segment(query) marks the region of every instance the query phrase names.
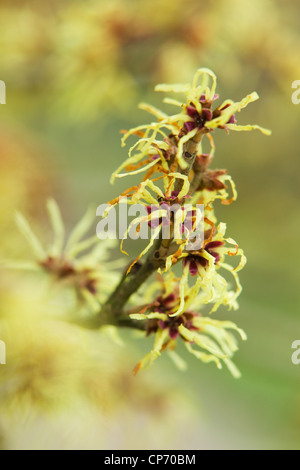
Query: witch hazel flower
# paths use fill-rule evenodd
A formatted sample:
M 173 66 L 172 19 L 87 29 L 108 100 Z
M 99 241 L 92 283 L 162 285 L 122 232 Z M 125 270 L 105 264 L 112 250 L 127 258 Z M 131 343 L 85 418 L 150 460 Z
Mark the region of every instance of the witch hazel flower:
M 209 265 L 209 261 L 203 256 L 203 251 L 198 251 L 200 252 L 195 252 L 189 253 L 187 257 L 183 260 L 183 266 L 185 267 L 188 265 L 190 273 L 193 277 L 199 274 L 199 268 L 205 268 Z M 220 261 L 221 257 L 218 251 L 219 248 L 223 247 L 224 242 L 220 241 L 212 241 L 205 245 L 204 251 L 215 258 L 215 265 Z
M 222 304 L 231 309 L 237 310 L 239 306 L 237 300 L 243 290 L 238 275 L 239 271 L 243 269 L 247 261 L 243 251 L 232 238 L 225 238 L 226 228 L 226 224 L 220 223 L 213 236 L 212 233 L 204 242 L 201 250 L 189 252 L 182 252 L 177 261 L 182 260 L 183 270 L 183 274 L 179 282 L 179 287 L 181 302 L 176 315 L 180 315 L 188 304 L 186 293 L 188 290 L 192 299 L 197 298 L 203 305 L 212 304 L 211 313 L 216 311 Z M 230 273 L 234 282 L 235 288 L 226 279 L 222 273 L 226 271 Z M 239 258 L 236 268 L 226 261 L 235 257 Z
M 219 96 L 215 94 L 212 100 L 208 100 L 204 93 L 199 99 L 201 106 L 201 113 L 198 106 L 198 110 L 195 105 L 191 102 L 186 108 L 187 116 L 192 119 L 184 123 L 184 127 L 188 132 L 192 132 L 195 128 L 199 130 L 205 129 L 205 124 L 213 119 L 214 115 L 211 108 L 214 100 L 218 100 Z
M 270 131 L 258 125 L 237 125 L 236 115 L 251 103 L 259 99 L 258 93 L 254 92 L 250 94 L 239 102 L 235 102 L 232 100 L 227 100 L 214 109 L 214 103 L 219 97 L 216 93 L 217 80 L 216 76 L 210 69 L 202 68 L 197 71 L 191 85 L 157 85 L 156 91 L 171 93 L 180 93 L 186 95 L 186 102 L 182 102 L 177 100 L 166 98 L 164 102 L 180 107 L 184 112 L 173 116 L 163 122 L 171 123 L 173 118 L 177 119 L 177 126 L 181 129 L 178 135 L 179 141 L 177 157 L 179 164 L 183 169 L 186 165 L 183 156 L 183 147 L 186 142 L 196 137 L 199 132 L 210 134 L 217 128 L 236 131 L 244 131 L 259 130 L 266 135 L 270 135 Z M 184 120 L 183 125 L 181 120 L 184 115 L 188 118 Z M 208 84 L 211 80 L 211 85 Z
M 158 179 L 161 183 L 160 187 L 157 183 L 157 178 L 153 180 L 148 179 L 137 186 L 130 188 L 113 201 L 110 201 L 109 206 L 104 215 L 105 218 L 114 207 L 121 204 L 134 205 L 139 205 L 140 212 L 143 207 L 146 214 L 136 218 L 130 223 L 126 232 L 121 242 L 121 251 L 125 254 L 127 254 L 123 247 L 131 230 L 136 229 L 137 233 L 141 231 L 141 227 L 145 224 L 152 229 L 150 235 L 149 243 L 129 267 L 128 274 L 134 265 L 140 261 L 149 251 L 153 246 L 156 240 L 161 236 L 173 245 L 173 251 L 177 252 L 179 245 L 181 250 L 190 244 L 191 239 L 201 236 L 201 230 L 199 230 L 199 225 L 203 217 L 200 206 L 194 206 L 190 204 L 185 205 L 185 202 L 190 200 L 191 196 L 189 194 L 190 184 L 187 176 L 177 172 L 175 173 L 170 172 Z M 178 180 L 180 183 L 180 189 L 176 191 Z
M 233 323 L 213 320 L 211 318 L 203 316 L 198 312 L 199 304 L 197 301 L 179 316 L 174 316 L 180 302 L 178 284 L 176 278 L 170 275 L 161 282 L 164 294 L 159 296 L 154 303 L 155 307 L 148 314 L 142 313 L 132 314 L 131 319 L 145 322 L 146 332 L 147 336 L 155 335 L 154 348 L 135 366 L 134 373 L 136 374 L 141 370 L 149 367 L 162 353 L 166 352 L 179 369 L 185 370 L 187 366 L 185 362 L 176 351 L 179 342 L 184 344 L 189 353 L 205 363 L 214 363 L 221 370 L 224 363 L 235 378 L 240 378 L 240 372 L 231 360 L 238 348 L 236 337 L 232 334 L 232 330 L 238 332 L 242 339 L 246 341 L 246 334 Z
M 54 236 L 53 243 L 46 249 L 32 230 L 24 216 L 18 213 L 16 217 L 16 223 L 21 233 L 27 241 L 35 257 L 35 261 L 23 262 L 7 262 L 6 266 L 11 268 L 45 273 L 62 288 L 69 288 L 73 290 L 80 301 L 84 300 L 92 311 L 99 311 L 100 303 L 107 291 L 117 280 L 114 270 L 114 263 L 109 262 L 109 250 L 116 244 L 112 240 L 100 241 L 97 237 L 93 236 L 83 239 L 94 223 L 94 210 L 88 210 L 84 217 L 80 220 L 66 240 L 65 233 L 65 228 L 60 210 L 56 202 L 52 199 L 47 202 L 47 208 Z M 116 267 L 121 266 L 118 262 Z
M 128 175 L 136 175 L 148 171 L 153 172 L 168 168 L 168 163 L 175 161 L 179 164 L 181 168 L 186 168 L 186 162 L 184 158 L 184 145 L 190 140 L 196 138 L 198 133 L 211 135 L 216 128 L 237 131 L 244 131 L 259 130 L 266 135 L 270 135 L 270 131 L 258 125 L 237 125 L 236 115 L 251 103 L 259 99 L 258 93 L 253 92 L 238 103 L 228 99 L 218 106 L 214 106 L 220 95 L 216 94 L 217 79 L 215 74 L 210 69 L 201 68 L 196 73 L 192 83 L 184 85 L 159 85 L 154 89 L 159 92 L 181 94 L 187 96 L 184 102 L 168 98 L 164 99 L 164 102 L 180 108 L 178 113 L 170 116 L 153 106 L 143 103 L 139 107 L 157 117 L 157 122 L 136 127 L 126 132 L 122 140 L 122 145 L 125 146 L 128 139 L 132 136 L 136 136 L 140 139 L 129 149 L 129 156 L 112 176 L 112 183 L 118 178 L 122 178 Z
M 146 206 L 146 209 L 149 216 L 156 213 L 159 209 L 165 210 L 167 214 L 165 218 L 156 219 L 152 220 L 152 218 L 148 223 L 149 227 L 153 228 L 157 228 L 161 224 L 164 226 L 170 226 L 172 217 L 172 206 L 174 207 L 175 205 L 180 203 L 184 201 L 184 200 L 188 201 L 190 198 L 190 196 L 184 196 L 179 200 L 180 195 L 180 191 L 172 191 L 170 195 L 165 195 L 163 200 L 159 201 L 158 204 Z M 184 224 L 182 224 L 182 228 L 181 232 L 184 233 Z M 179 209 L 184 210 L 184 207 Z M 195 212 L 193 210 L 193 215 Z

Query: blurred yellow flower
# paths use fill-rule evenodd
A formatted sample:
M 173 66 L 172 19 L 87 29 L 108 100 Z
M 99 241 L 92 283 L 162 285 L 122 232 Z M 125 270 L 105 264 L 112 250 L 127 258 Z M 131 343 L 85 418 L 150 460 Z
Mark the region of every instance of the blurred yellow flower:
M 9 268 L 41 272 L 45 272 L 63 287 L 73 288 L 79 300 L 85 300 L 93 312 L 97 312 L 100 307 L 100 303 L 118 280 L 118 275 L 114 270 L 121 266 L 120 262 L 109 262 L 109 251 L 116 243 L 112 240 L 100 241 L 96 235 L 82 240 L 93 224 L 95 210 L 89 210 L 72 231 L 67 241 L 65 239 L 65 227 L 59 207 L 54 200 L 49 200 L 47 206 L 54 237 L 53 243 L 48 249 L 44 249 L 39 239 L 32 230 L 26 219 L 21 214 L 17 214 L 16 221 L 20 231 L 27 241 L 35 256 L 36 260 L 27 262 L 18 262 L 7 261 L 4 265 Z

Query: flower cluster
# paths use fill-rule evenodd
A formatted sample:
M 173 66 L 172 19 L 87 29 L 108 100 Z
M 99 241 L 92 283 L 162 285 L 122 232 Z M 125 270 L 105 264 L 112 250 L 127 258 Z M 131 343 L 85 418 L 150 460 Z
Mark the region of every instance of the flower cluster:
M 204 68 L 197 71 L 191 85 L 159 85 L 156 91 L 180 93 L 186 97 L 183 102 L 170 98 L 164 99 L 165 103 L 179 107 L 179 112 L 170 116 L 150 105 L 142 103 L 141 107 L 154 115 L 158 121 L 126 131 L 122 140 L 123 146 L 131 136 L 138 138 L 130 149 L 128 157 L 112 176 L 112 181 L 131 175 L 143 175 L 142 181 L 137 185 L 129 188 L 112 201 L 104 213 L 104 219 L 113 208 L 122 204 L 139 205 L 144 211 L 131 222 L 121 242 L 121 250 L 124 254 L 124 242 L 133 228 L 138 233 L 145 227 L 149 234 L 147 245 L 129 266 L 118 285 L 114 269 L 121 266 L 108 261 L 106 251 L 111 241 L 102 242 L 95 236 L 82 241 L 94 220 L 94 213 L 88 212 L 71 233 L 69 239 L 65 241 L 65 228 L 59 208 L 52 199 L 47 206 L 55 239 L 49 249 L 45 250 L 22 215 L 17 216 L 18 226 L 36 255 L 36 263 L 17 263 L 14 267 L 44 271 L 59 284 L 71 287 L 79 300 L 83 300 L 92 310 L 87 326 L 127 326 L 140 329 L 147 335 L 155 335 L 154 348 L 135 368 L 136 373 L 152 364 L 165 350 L 182 370 L 186 365 L 174 349 L 181 340 L 190 353 L 205 363 L 214 362 L 220 369 L 224 363 L 236 378 L 240 375 L 231 359 L 238 346 L 232 331 L 238 332 L 246 340 L 246 334 L 232 322 L 215 320 L 208 316 L 221 306 L 238 310 L 238 298 L 242 290 L 238 273 L 246 265 L 246 257 L 236 241 L 226 235 L 227 225 L 218 221 L 214 211 L 215 201 L 228 205 L 237 199 L 236 186 L 226 170 L 210 168 L 215 152 L 214 134 L 218 128 L 226 131 L 259 130 L 266 135 L 271 135 L 269 131 L 257 125 L 239 125 L 237 121 L 238 113 L 259 96 L 255 92 L 238 102 L 227 100 L 217 106 L 216 77 L 211 70 Z M 155 272 L 159 277 L 159 282 L 146 283 Z M 206 139 L 211 150 L 206 154 L 203 146 Z M 128 311 L 124 308 L 129 301 L 133 304 Z M 231 282 L 225 277 L 228 272 L 231 276 Z
M 149 309 L 148 313 L 131 314 L 131 319 L 147 321 L 146 335 L 156 334 L 154 348 L 137 365 L 134 371 L 136 373 L 152 364 L 160 356 L 163 351 L 167 351 L 168 355 L 181 370 L 186 369 L 186 364 L 176 352 L 177 342 L 181 340 L 189 352 L 204 363 L 215 363 L 220 370 L 224 363 L 235 378 L 240 377 L 240 373 L 231 360 L 233 355 L 237 350 L 237 341 L 231 331 L 237 331 L 243 340 L 247 340 L 245 333 L 232 322 L 214 320 L 199 313 L 203 305 L 201 298 L 194 298 L 191 289 L 186 293 L 187 305 L 181 315 L 177 315 L 179 304 L 178 282 L 172 273 L 161 279 L 157 287 L 160 293 Z
M 171 93 L 180 93 L 186 96 L 185 102 L 167 98 L 163 102 L 180 107 L 180 112 L 170 116 L 148 104 L 142 103 L 139 107 L 149 112 L 157 118 L 158 122 L 137 127 L 126 133 L 121 143 L 125 145 L 127 139 L 132 135 L 136 135 L 140 137 L 139 141 L 129 150 L 129 157 L 118 169 L 113 175 L 112 182 L 117 178 L 125 176 L 121 171 L 126 168 L 126 174 L 134 175 L 149 170 L 153 173 L 157 170 L 169 170 L 174 163 L 184 169 L 187 165 L 183 155 L 184 145 L 196 137 L 201 140 L 200 136 L 208 135 L 212 149 L 209 157 L 213 156 L 215 148 L 211 135 L 213 130 L 218 128 L 237 131 L 250 131 L 256 129 L 270 136 L 270 131 L 257 125 L 237 125 L 236 114 L 253 102 L 259 99 L 258 93 L 253 92 L 239 102 L 227 100 L 220 105 L 213 109 L 215 102 L 219 97 L 216 93 L 216 76 L 210 69 L 202 68 L 197 71 L 192 84 L 182 85 L 158 85 L 155 91 Z M 213 82 L 209 87 L 209 78 Z M 197 155 L 201 155 L 200 148 Z
M 77 300 L 89 306 L 90 311 L 98 312 L 102 302 L 111 288 L 116 282 L 116 274 L 113 268 L 120 268 L 120 263 L 107 262 L 109 258 L 108 251 L 112 246 L 112 241 L 108 240 L 99 244 L 99 239 L 95 236 L 83 239 L 94 222 L 94 210 L 89 210 L 72 231 L 69 238 L 65 241 L 65 228 L 60 210 L 55 200 L 48 200 L 47 208 L 54 235 L 54 241 L 48 249 L 44 249 L 39 239 L 34 233 L 26 219 L 21 214 L 17 214 L 16 221 L 21 234 L 25 237 L 35 256 L 35 261 L 25 262 L 8 262 L 5 266 L 15 269 L 27 270 L 35 272 L 45 272 L 59 287 L 70 289 L 75 293 Z
M 151 250 L 156 249 L 156 257 L 161 262 L 156 266 L 159 273 L 167 278 L 163 281 L 165 296 L 157 299 L 153 312 L 153 302 L 147 312 L 143 306 L 139 313 L 134 313 L 132 319 L 145 321 L 147 334 L 156 333 L 154 350 L 137 366 L 136 371 L 148 366 L 165 349 L 174 350 L 177 338 L 183 339 L 191 352 L 205 362 L 213 360 L 219 367 L 221 359 L 225 361 L 234 375 L 238 375 L 230 360 L 236 344 L 226 329 L 237 328 L 231 323 L 214 321 L 200 315 L 207 304 L 211 304 L 211 312 L 215 312 L 222 304 L 231 309 L 238 309 L 237 299 L 242 289 L 237 273 L 245 266 L 246 258 L 243 252 L 232 238 L 226 236 L 226 224 L 217 222 L 213 205 L 216 199 L 227 205 L 237 199 L 237 190 L 226 170 L 214 170 L 210 168 L 215 152 L 213 135 L 216 129 L 224 129 L 228 132 L 258 130 L 268 136 L 271 132 L 257 125 L 238 125 L 236 115 L 250 103 L 258 99 L 257 93 L 252 93 L 238 103 L 228 99 L 217 106 L 216 77 L 211 70 L 204 68 L 198 70 L 192 83 L 185 85 L 158 85 L 155 90 L 162 92 L 180 93 L 186 96 L 184 103 L 167 97 L 163 102 L 180 107 L 180 112 L 170 116 L 146 103 L 139 106 L 155 115 L 157 121 L 147 125 L 143 125 L 126 132 L 122 140 L 123 146 L 132 135 L 139 138 L 129 151 L 129 156 L 112 176 L 112 182 L 128 175 L 144 174 L 142 182 L 138 185 L 130 188 L 110 203 L 111 207 L 123 203 L 144 205 L 147 212 L 146 216 L 136 218 L 130 225 L 129 230 L 136 226 L 138 231 L 143 223 L 152 228 L 150 242 L 133 263 L 128 271 L 147 254 L 151 257 Z M 201 244 L 195 249 L 190 248 L 199 228 L 202 223 L 203 237 Z M 231 273 L 235 287 L 222 275 L 222 271 Z M 203 152 L 204 139 L 208 140 L 211 149 L 209 154 Z M 162 234 L 166 224 L 170 230 L 169 240 L 165 240 Z M 176 204 L 181 209 L 170 216 L 170 209 Z M 240 259 L 234 266 L 228 261 L 232 257 Z M 175 278 L 174 268 L 181 270 L 180 278 Z M 203 351 L 194 351 L 192 344 L 198 345 Z M 187 219 L 189 229 L 182 229 Z M 199 204 L 204 208 L 199 215 Z M 208 337 L 213 336 L 215 343 Z

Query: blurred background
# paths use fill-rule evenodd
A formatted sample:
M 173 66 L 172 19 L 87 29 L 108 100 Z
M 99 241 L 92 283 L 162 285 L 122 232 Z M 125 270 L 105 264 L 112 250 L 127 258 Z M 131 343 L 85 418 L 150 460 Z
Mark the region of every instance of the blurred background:
M 38 282 L 26 273 L 15 274 L 0 269 L 0 338 L 7 344 L 7 366 L 0 366 L 0 448 L 8 449 L 300 449 L 300 368 L 291 363 L 292 341 L 300 339 L 298 246 L 300 233 L 299 187 L 299 126 L 300 106 L 291 104 L 292 82 L 300 79 L 299 1 L 295 0 L 131 0 L 47 0 L 2 0 L 0 6 L 0 77 L 7 85 L 7 105 L 0 105 L 0 259 L 28 257 L 26 244 L 14 226 L 15 210 L 25 213 L 38 232 L 47 238 L 48 232 L 45 204 L 48 197 L 54 197 L 60 204 L 68 228 L 76 223 L 90 204 L 100 205 L 116 196 L 132 182 L 123 180 L 114 187 L 109 184 L 110 175 L 127 153 L 120 145 L 120 131 L 149 121 L 151 117 L 136 108 L 139 101 L 149 101 L 159 106 L 162 97 L 152 91 L 157 82 L 189 82 L 198 67 L 211 67 L 218 76 L 220 98 L 239 100 L 256 89 L 262 99 L 240 114 L 239 124 L 257 123 L 274 131 L 271 139 L 257 133 L 217 133 L 215 167 L 228 169 L 237 185 L 240 199 L 231 206 L 216 209 L 220 219 L 228 223 L 228 232 L 246 252 L 249 263 L 240 276 L 244 289 L 238 313 L 220 311 L 217 318 L 232 319 L 248 333 L 248 342 L 242 344 L 235 360 L 244 377 L 235 382 L 227 371 L 221 372 L 188 357 L 189 371 L 182 376 L 165 357 L 137 378 L 132 377 L 132 368 L 152 344 L 137 338 L 130 332 L 122 332 L 123 346 L 113 343 L 105 332 L 86 332 L 50 318 L 62 307 L 56 299 L 41 305 Z

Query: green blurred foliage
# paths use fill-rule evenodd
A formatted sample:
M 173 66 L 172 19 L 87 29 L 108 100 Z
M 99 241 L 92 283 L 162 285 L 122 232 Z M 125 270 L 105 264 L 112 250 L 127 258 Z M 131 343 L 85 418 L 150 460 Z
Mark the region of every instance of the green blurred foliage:
M 7 447 L 39 448 L 130 448 L 299 448 L 300 426 L 300 368 L 291 363 L 291 343 L 300 337 L 298 251 L 300 230 L 299 191 L 299 107 L 291 104 L 292 82 L 300 78 L 299 54 L 300 40 L 298 21 L 300 5 L 296 0 L 214 0 L 207 2 L 200 0 L 149 0 L 23 1 L 1 1 L 0 12 L 0 79 L 7 83 L 7 105 L 0 107 L 1 256 L 12 257 L 26 251 L 13 225 L 14 210 L 23 210 L 45 230 L 44 206 L 47 196 L 56 197 L 69 215 L 67 223 L 75 222 L 91 202 L 100 204 L 115 197 L 129 182 L 122 182 L 116 188 L 109 185 L 109 176 L 125 156 L 126 150 L 121 149 L 119 131 L 150 120 L 136 105 L 139 100 L 159 103 L 161 97 L 153 94 L 155 83 L 190 81 L 197 67 L 210 67 L 218 74 L 222 98 L 240 99 L 255 89 L 262 99 L 243 112 L 243 123 L 255 122 L 273 130 L 272 138 L 267 138 L 257 133 L 218 135 L 215 167 L 228 169 L 239 189 L 239 201 L 228 208 L 218 208 L 219 218 L 228 222 L 228 230 L 248 255 L 248 265 L 241 275 L 244 292 L 240 300 L 240 311 L 230 316 L 248 333 L 249 339 L 235 358 L 244 377 L 237 383 L 226 374 L 190 361 L 190 370 L 184 378 L 163 359 L 143 378 L 131 379 L 130 367 L 142 354 L 131 346 L 133 335 L 123 333 L 127 354 L 104 339 L 64 328 L 58 349 L 55 321 L 48 330 L 29 281 L 1 272 L 1 336 L 11 337 L 11 365 L 1 367 L 0 375 L 7 387 L 0 386 L 2 409 L 3 444 Z M 46 331 L 47 341 L 41 344 L 34 327 L 28 321 L 32 317 L 33 324 Z M 74 350 L 81 340 L 85 343 L 80 361 Z M 50 419 L 48 413 L 53 403 L 61 405 Z M 107 399 L 114 412 L 105 414 Z M 23 386 L 22 401 L 15 401 Z M 83 392 L 79 384 L 88 383 Z M 153 416 L 154 410 L 165 419 Z

